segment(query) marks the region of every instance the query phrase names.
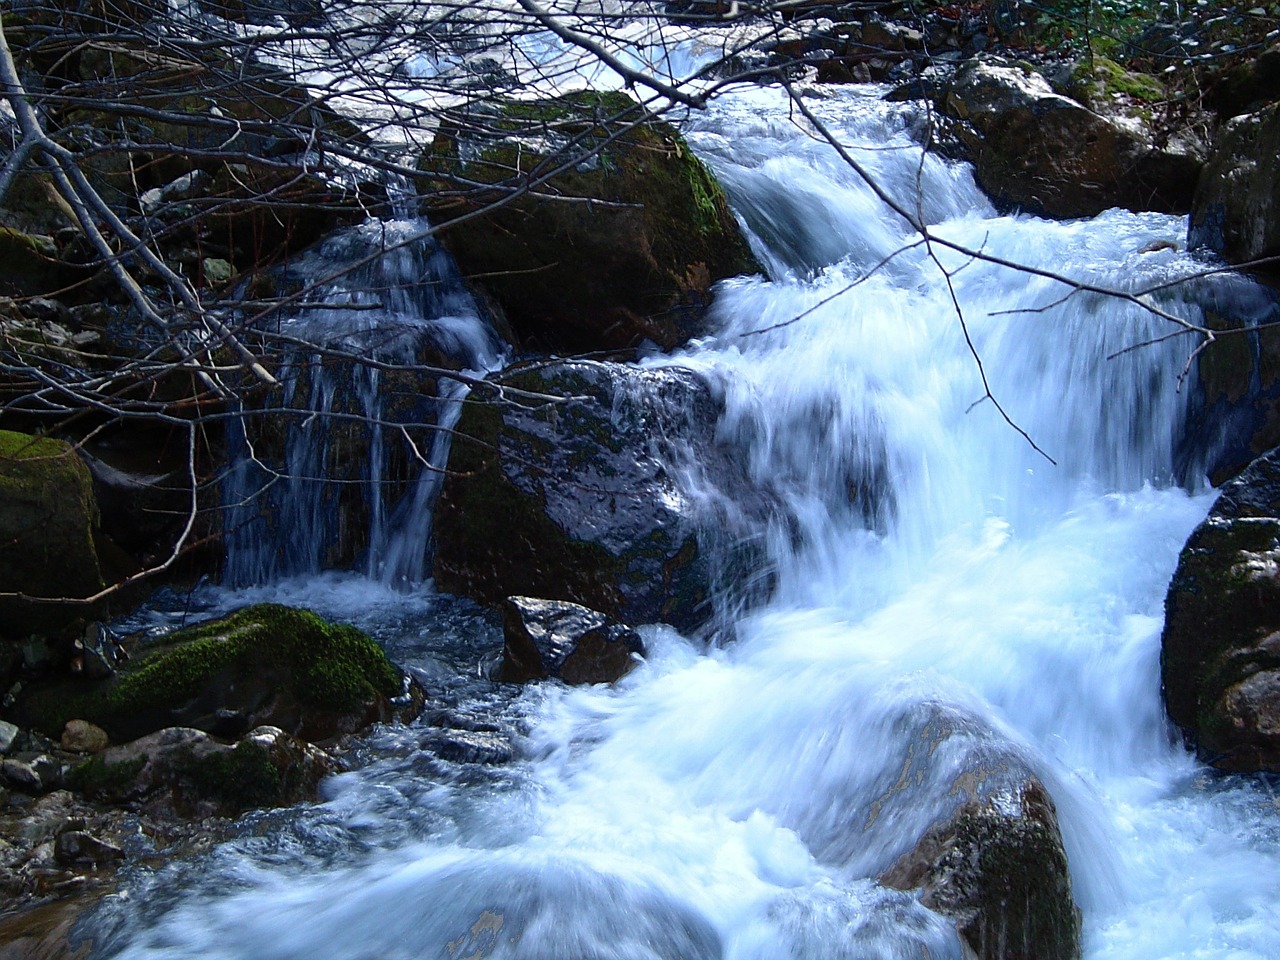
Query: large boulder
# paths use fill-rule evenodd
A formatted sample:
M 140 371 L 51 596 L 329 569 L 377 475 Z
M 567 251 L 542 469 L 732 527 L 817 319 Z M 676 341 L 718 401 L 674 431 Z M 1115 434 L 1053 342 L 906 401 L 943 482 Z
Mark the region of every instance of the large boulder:
M 973 162 L 978 183 L 997 204 L 1044 216 L 1063 218 L 1092 216 L 1110 207 L 1175 212 L 1188 209 L 1201 160 L 1191 148 L 1174 146 L 1157 148 L 1139 120 L 1102 116 L 1071 98 L 1055 92 L 1043 76 L 1020 65 L 974 59 L 962 65 L 938 103 L 944 115 L 954 120 L 948 132 Z
M 32 686 L 15 708 L 21 720 L 49 736 L 59 736 L 69 719 L 85 719 L 103 728 L 114 742 L 124 742 L 170 726 L 190 727 L 225 737 L 237 737 L 256 726 L 269 725 L 310 740 L 323 740 L 392 717 L 391 699 L 402 694 L 402 677 L 375 642 L 354 627 L 330 624 L 308 611 L 266 604 L 245 608 L 230 616 L 182 630 L 156 643 L 144 656 L 138 654 L 116 675 L 98 683 L 63 679 Z
M 1232 263 L 1245 263 L 1262 258 L 1280 255 L 1280 104 L 1274 104 L 1258 112 L 1239 116 L 1230 121 L 1220 134 L 1199 181 L 1191 211 L 1188 245 L 1193 248 L 1207 248 Z
M 1280 772 L 1280 450 L 1272 450 L 1226 484 L 1208 517 L 1194 532 L 1184 547 L 1167 596 L 1161 659 L 1162 685 L 1168 714 L 1207 761 L 1224 770 Z
M 103 587 L 94 540 L 98 517 L 89 470 L 66 442 L 0 430 L 0 591 L 35 598 L 87 598 Z M 78 618 L 90 615 L 87 605 L 39 602 L 18 597 L 0 597 L 0 633 L 13 639 L 35 633 L 50 635 L 59 631 Z
M 911 849 L 900 855 L 878 878 L 882 885 L 901 890 L 918 890 L 922 904 L 953 920 L 969 954 L 983 960 L 1078 960 L 1081 952 L 1080 919 L 1073 895 L 1070 872 L 1054 804 L 1045 786 L 1019 754 L 977 720 L 937 706 L 928 706 L 916 717 L 925 721 L 918 727 L 893 787 L 874 807 L 870 819 L 902 817 L 905 803 L 932 810 L 936 818 Z M 932 782 L 947 788 L 942 801 L 912 792 L 911 785 Z M 949 771 L 938 781 L 938 770 Z
M 576 602 L 628 623 L 667 622 L 681 629 L 696 629 L 712 616 L 714 598 L 730 593 L 747 600 L 759 584 L 758 557 L 728 516 L 720 516 L 680 482 L 679 472 L 700 472 L 705 487 L 737 490 L 739 500 L 751 500 L 740 464 L 715 438 L 719 404 L 708 382 L 686 369 L 642 369 L 611 363 L 568 361 L 517 366 L 500 375 L 469 404 L 458 425 L 436 514 L 435 578 L 439 588 L 495 604 L 515 594 Z
M 759 270 L 716 181 L 669 123 L 645 120 L 639 105 L 625 94 L 579 93 L 544 101 L 517 101 L 447 119 L 421 165 L 427 209 L 464 275 L 480 278 L 506 314 L 522 347 L 548 352 L 567 353 L 630 348 L 646 340 L 668 350 L 699 334 L 714 281 Z M 500 200 L 504 204 L 476 218 L 477 211 Z
M 496 677 L 499 681 L 516 683 L 553 678 L 572 685 L 615 682 L 636 666 L 635 656 L 644 654 L 644 643 L 633 629 L 601 613 L 574 603 L 517 596 L 507 598 L 503 605 L 504 647 L 503 658 Z

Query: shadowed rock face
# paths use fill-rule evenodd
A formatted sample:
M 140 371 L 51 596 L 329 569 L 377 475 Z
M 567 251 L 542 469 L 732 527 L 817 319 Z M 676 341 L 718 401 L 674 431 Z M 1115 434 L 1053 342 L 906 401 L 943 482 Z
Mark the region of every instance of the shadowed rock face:
M 1191 212 L 1188 240 L 1189 247 L 1206 247 L 1232 263 L 1242 263 L 1280 254 L 1280 105 L 1273 105 L 1258 112 L 1237 117 L 1227 125 L 1218 140 L 1198 184 Z
M 1184 547 L 1167 596 L 1161 662 L 1163 691 L 1169 715 L 1208 762 L 1224 770 L 1280 772 L 1280 451 L 1271 451 L 1223 486 L 1218 502 Z
M 1192 152 L 1156 148 L 1140 125 L 1104 117 L 1068 97 L 1055 93 L 1044 78 L 1019 66 L 973 60 L 961 67 L 939 104 L 944 114 L 958 122 L 951 131 L 974 164 L 977 181 L 996 203 L 1044 216 L 1066 218 L 1093 216 L 1110 207 L 1171 212 L 1188 209 L 1201 162 Z
M 570 684 L 612 683 L 631 671 L 636 663 L 633 654 L 644 654 L 644 646 L 638 634 L 629 627 L 598 612 L 574 603 L 525 597 L 510 597 L 502 604 L 505 640 L 503 658 L 497 679 L 506 683 L 555 678 Z
M 763 592 L 751 584 L 760 567 L 759 551 L 740 539 L 743 529 L 692 496 L 675 473 L 695 470 L 708 486 L 750 494 L 740 464 L 715 440 L 719 404 L 707 382 L 682 369 L 641 370 L 617 364 L 574 361 L 515 367 L 494 380 L 506 391 L 506 401 L 479 401 L 470 405 L 460 421 L 436 515 L 435 575 L 439 588 L 494 603 L 516 594 L 575 602 L 629 623 L 667 622 L 681 629 L 695 629 L 711 618 L 715 595 L 726 590 L 740 600 Z M 534 392 L 547 398 L 522 396 L 513 390 Z
M 99 518 L 89 470 L 68 444 L 61 441 L 0 430 L 0 580 L 5 590 L 37 597 L 81 598 L 91 595 L 103 586 L 93 538 Z M 0 633 L 13 639 L 37 632 L 52 635 L 90 611 L 84 606 L 33 603 L 13 598 L 0 600 Z

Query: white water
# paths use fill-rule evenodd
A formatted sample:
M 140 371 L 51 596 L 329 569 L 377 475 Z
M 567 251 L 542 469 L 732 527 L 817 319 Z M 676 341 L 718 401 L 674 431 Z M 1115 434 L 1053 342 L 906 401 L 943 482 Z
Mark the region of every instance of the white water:
M 984 393 L 938 267 L 918 248 L 850 287 L 908 237 L 837 159 L 787 122 L 778 91 L 756 90 L 717 105 L 692 139 L 730 186 L 775 275 L 728 283 L 717 300 L 718 335 L 675 359 L 722 379 L 729 399 L 724 432 L 740 441 L 757 477 L 788 505 L 770 536 L 779 584 L 776 600 L 739 623 L 736 644 L 703 652 L 664 628 L 649 629 L 650 659 L 615 689 L 534 688 L 494 709 L 523 723 L 522 760 L 488 779 L 424 768 L 413 731 L 383 734 L 390 759 L 332 781 L 326 803 L 265 840 L 252 835 L 194 866 L 172 866 L 99 913 L 100 955 L 136 958 L 628 958 L 958 958 L 961 951 L 948 923 L 872 881 L 943 809 L 953 776 L 977 757 L 1013 758 L 1040 773 L 1058 804 L 1090 960 L 1258 960 L 1280 956 L 1280 807 L 1262 780 L 1209 777 L 1170 737 L 1158 696 L 1162 599 L 1180 547 L 1213 498 L 1171 484 L 1184 399 L 1176 386 L 1187 346 L 1179 341 L 1107 357 L 1166 328 L 1118 302 L 1078 296 L 1046 312 L 994 313 L 1043 307 L 1066 293 L 1058 284 L 976 262 L 954 274 L 955 292 L 999 403 L 1058 464 L 1053 466 L 1004 421 Z M 946 236 L 993 253 L 1118 286 L 1142 287 L 1195 269 L 1176 251 L 1139 252 L 1154 241 L 1181 241 L 1183 220 L 1112 212 L 1092 221 L 1062 224 L 994 216 L 963 169 L 927 159 L 922 170 L 925 215 Z M 814 105 L 899 197 L 914 196 L 919 157 L 909 146 L 910 115 L 885 109 L 856 90 Z M 416 637 L 439 600 L 407 599 L 357 581 L 326 579 L 258 589 L 251 599 L 282 595 L 395 632 Z M 903 765 L 931 723 L 955 730 L 929 759 Z

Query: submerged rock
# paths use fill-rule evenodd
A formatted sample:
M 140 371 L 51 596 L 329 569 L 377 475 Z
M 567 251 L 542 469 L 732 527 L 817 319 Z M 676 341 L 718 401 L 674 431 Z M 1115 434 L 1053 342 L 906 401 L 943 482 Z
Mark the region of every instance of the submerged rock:
M 1038 215 L 1065 218 L 1092 216 L 1110 207 L 1171 212 L 1187 210 L 1202 161 L 1191 148 L 1157 148 L 1140 122 L 1102 116 L 1070 98 L 1056 93 L 1042 76 L 1019 65 L 973 60 L 961 66 L 939 104 L 943 113 L 958 122 L 949 131 L 974 163 L 976 180 L 994 201 Z
M 1197 186 L 1190 219 L 1188 246 L 1207 248 L 1232 263 L 1243 263 L 1280 254 L 1280 103 L 1254 113 L 1239 116 L 1230 121 L 1220 134 Z
M 33 689 L 17 706 L 36 728 L 58 736 L 68 719 L 83 718 L 99 725 L 117 742 L 133 739 L 169 726 L 193 727 L 219 736 L 236 737 L 256 726 L 271 725 L 314 741 L 358 730 L 371 722 L 391 718 L 391 698 L 401 694 L 402 677 L 375 642 L 354 627 L 330 624 L 310 612 L 266 603 L 172 634 L 145 656 L 137 656 L 118 675 L 96 685 L 64 680 Z
M 0 584 L 3 590 L 38 598 L 85 598 L 103 587 L 94 540 L 98 519 L 90 473 L 71 447 L 62 441 L 0 430 Z M 88 607 L 71 603 L 43 603 L 8 597 L 0 599 L 0 633 L 13 639 L 37 632 L 52 635 L 89 611 Z
M 503 605 L 504 643 L 503 659 L 496 680 L 516 683 L 553 678 L 572 684 L 614 683 L 636 666 L 635 655 L 644 655 L 644 646 L 638 634 L 631 628 L 601 613 L 574 603 L 517 596 L 507 598 Z
M 545 101 L 508 101 L 485 113 L 447 119 L 422 165 L 425 198 L 432 220 L 444 226 L 443 240 L 465 275 L 480 278 L 506 314 L 522 348 L 559 353 L 627 349 L 647 340 L 669 350 L 699 334 L 714 281 L 759 270 L 716 181 L 669 123 L 645 120 L 639 105 L 624 93 L 576 93 Z M 514 192 L 529 191 L 481 217 L 450 224 Z
M 572 601 L 628 623 L 666 622 L 689 631 L 709 621 L 717 596 L 743 602 L 763 593 L 759 554 L 744 538 L 744 527 L 693 498 L 674 475 L 678 465 L 699 473 L 703 487 L 737 490 L 739 502 L 750 502 L 740 463 L 715 439 L 718 404 L 707 382 L 684 369 L 638 369 L 618 364 L 571 361 L 514 367 L 491 381 L 504 399 L 471 403 L 460 420 L 436 514 L 435 578 L 439 588 L 496 604 L 513 594 Z
M 1161 658 L 1162 687 L 1168 713 L 1205 760 L 1224 770 L 1280 772 L 1280 450 L 1272 450 L 1224 485 L 1217 503 L 1185 545 L 1167 595 Z

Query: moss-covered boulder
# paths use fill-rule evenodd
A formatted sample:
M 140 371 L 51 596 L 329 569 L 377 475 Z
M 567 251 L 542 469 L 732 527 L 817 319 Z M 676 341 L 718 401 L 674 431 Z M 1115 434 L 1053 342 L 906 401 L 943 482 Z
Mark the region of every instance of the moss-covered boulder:
M 266 604 L 245 608 L 230 616 L 182 630 L 140 652 L 114 677 L 92 686 L 66 680 L 32 689 L 17 706 L 24 721 L 49 736 L 58 735 L 69 718 L 84 718 L 106 730 L 113 742 L 124 742 L 170 726 L 190 727 L 224 737 L 237 737 L 256 726 L 269 725 L 309 740 L 323 740 L 392 717 L 390 700 L 402 692 L 402 676 L 372 639 L 353 627 L 328 623 L 309 611 Z
M 743 541 L 744 529 L 684 488 L 678 478 L 683 468 L 700 475 L 706 487 L 732 491 L 740 503 L 751 502 L 741 463 L 715 438 L 719 404 L 708 383 L 686 369 L 638 369 L 620 364 L 572 361 L 517 366 L 494 378 L 492 388 L 479 390 L 459 421 L 436 514 L 435 578 L 439 588 L 496 604 L 513 594 L 571 601 L 629 623 L 667 622 L 681 629 L 696 629 L 712 616 L 715 597 L 731 594 L 740 601 L 759 594 L 759 554 Z
M 1167 595 L 1161 659 L 1162 685 L 1168 714 L 1207 761 L 1224 770 L 1280 772 L 1280 452 L 1267 453 L 1225 485 L 1208 518 L 1197 528 L 1184 547 Z
M 506 102 L 482 114 L 478 109 L 446 120 L 421 166 L 428 213 L 445 228 L 444 241 L 465 275 L 480 279 L 504 310 L 523 348 L 562 353 L 629 348 L 647 339 L 668 350 L 703 332 L 702 320 L 714 281 L 759 269 L 715 180 L 669 123 L 646 120 L 640 106 L 626 94 L 579 93 L 543 101 Z M 474 219 L 460 220 L 499 200 L 509 202 Z
M 0 430 L 0 593 L 14 593 L 33 598 L 84 598 L 98 592 L 103 585 L 93 539 L 98 520 L 90 471 L 66 442 Z M 35 633 L 53 635 L 78 618 L 92 615 L 89 607 L 75 604 L 38 602 L 17 597 L 0 597 L 0 636 L 15 638 Z
M 979 186 L 998 204 L 1043 216 L 1066 218 L 1092 216 L 1112 206 L 1139 211 L 1179 212 L 1188 209 L 1202 160 L 1188 145 L 1156 146 L 1137 118 L 1112 119 L 1054 91 L 1046 79 L 1023 65 L 975 59 L 962 64 L 938 105 L 951 122 L 947 131 L 974 163 Z M 1123 82 L 1123 76 L 1099 73 L 1097 68 L 1082 89 L 1093 90 L 1096 84 Z
M 1243 263 L 1280 254 L 1280 104 L 1274 104 L 1258 112 L 1235 117 L 1220 133 L 1197 186 L 1191 212 L 1187 245 L 1193 248 L 1206 248 L 1232 263 Z M 1272 264 L 1268 270 L 1279 273 Z

